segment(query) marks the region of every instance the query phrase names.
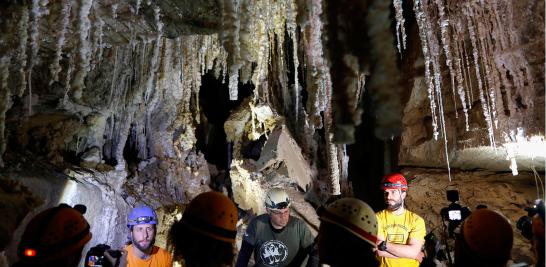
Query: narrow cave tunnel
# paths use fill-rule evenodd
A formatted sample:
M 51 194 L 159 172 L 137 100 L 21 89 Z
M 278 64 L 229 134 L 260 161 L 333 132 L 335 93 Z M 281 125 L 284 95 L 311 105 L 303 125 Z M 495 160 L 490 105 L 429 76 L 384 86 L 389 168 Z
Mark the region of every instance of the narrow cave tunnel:
M 96 266 L 107 248 L 122 252 L 121 265 L 136 266 L 133 259 L 162 259 L 177 266 L 218 266 L 217 259 L 229 266 L 302 266 L 305 261 L 314 266 L 392 266 L 487 266 L 502 260 L 498 266 L 544 266 L 544 231 L 545 167 L 544 0 L 425 1 L 377 0 L 349 1 L 211 1 L 159 0 L 143 1 L 27 1 L 0 2 L 0 211 L 5 216 L 0 225 L 0 266 Z M 455 253 L 455 247 L 466 245 L 464 253 Z

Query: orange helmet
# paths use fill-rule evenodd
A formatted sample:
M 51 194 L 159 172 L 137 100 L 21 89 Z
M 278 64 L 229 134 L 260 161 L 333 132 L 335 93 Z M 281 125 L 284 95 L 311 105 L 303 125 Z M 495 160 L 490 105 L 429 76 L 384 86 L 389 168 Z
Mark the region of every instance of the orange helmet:
M 382 190 L 391 189 L 400 189 L 404 191 L 406 191 L 408 187 L 407 181 L 403 175 L 399 173 L 390 173 L 392 174 L 385 175 L 382 180 L 381 183 L 381 188 Z
M 32 219 L 28 224 L 22 237 L 18 247 L 18 252 L 19 258 L 23 261 L 31 263 L 42 263 L 61 259 L 71 254 L 81 251 L 86 243 L 91 239 L 90 227 L 82 213 L 86 210 L 76 209 L 64 204 L 62 204 L 57 207 L 51 208 L 41 212 Z
M 462 228 L 462 234 L 464 242 L 473 253 L 483 259 L 488 259 L 509 260 L 513 243 L 513 232 L 509 221 L 501 214 L 488 209 L 479 209 L 472 213 L 464 222 Z
M 185 226 L 192 230 L 221 241 L 234 243 L 237 232 L 236 226 L 238 219 L 238 214 L 237 209 L 233 202 L 226 196 L 217 192 L 211 191 L 200 194 L 192 200 L 184 212 L 181 221 Z

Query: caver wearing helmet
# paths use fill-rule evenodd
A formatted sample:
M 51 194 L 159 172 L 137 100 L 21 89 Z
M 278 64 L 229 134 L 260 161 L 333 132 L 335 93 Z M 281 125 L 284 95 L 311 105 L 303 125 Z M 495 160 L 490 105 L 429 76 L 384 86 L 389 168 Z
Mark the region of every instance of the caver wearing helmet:
M 486 208 L 474 211 L 468 218 L 464 220 L 461 228 L 461 232 L 456 239 L 455 250 L 455 266 L 489 266 L 494 267 L 499 266 L 505 266 L 510 257 L 513 241 L 513 233 L 512 228 L 508 220 L 501 214 Z
M 65 204 L 62 204 L 57 207 L 51 208 L 43 211 L 37 215 L 28 223 L 18 246 L 18 254 L 20 261 L 13 266 L 21 267 L 26 266 L 66 266 L 68 267 L 77 266 L 80 260 L 83 248 L 87 242 L 91 239 L 90 227 L 83 215 L 86 209 L 81 209 L 82 205 L 77 205 L 78 209 L 73 208 Z
M 290 216 L 291 199 L 283 188 L 272 188 L 267 194 L 264 201 L 267 212 L 251 220 L 246 230 L 236 264 L 237 267 L 247 266 L 253 252 L 255 261 L 257 267 L 266 266 L 300 266 L 306 256 L 310 256 L 311 265 L 318 260 L 313 250 L 313 237 L 307 225 L 300 219 Z
M 398 266 L 417 267 L 423 256 L 421 249 L 424 243 L 424 239 L 426 232 L 424 220 L 418 215 L 410 211 L 405 209 L 404 201 L 407 195 L 408 184 L 404 176 L 399 173 L 392 173 L 383 177 L 380 186 L 384 194 L 384 200 L 388 208 L 376 213 L 378 224 L 378 236 L 377 254 L 381 267 L 388 266 Z
M 127 223 L 129 234 L 130 244 L 125 247 L 120 260 L 119 266 L 122 267 L 126 266 L 131 267 L 149 266 L 164 267 L 168 267 L 172 266 L 172 256 L 164 249 L 154 245 L 158 220 L 156 213 L 150 206 L 137 206 L 131 210 L 127 217 Z M 112 257 L 109 253 L 107 256 L 113 265 Z
M 377 242 L 377 222 L 375 213 L 369 205 L 359 199 L 353 198 L 341 198 L 331 203 L 325 208 L 320 208 L 318 213 L 321 221 L 318 238 L 318 246 L 320 262 L 334 267 L 343 266 L 380 266 L 375 257 L 374 249 Z
M 394 173 L 384 176 L 381 182 L 381 187 L 383 190 L 388 189 L 399 189 L 405 191 L 407 191 L 408 186 L 407 182 L 405 178 L 402 174 L 398 173 Z
M 234 256 L 234 246 L 237 229 L 238 213 L 235 204 L 227 197 L 220 193 L 211 191 L 200 194 L 191 201 L 184 211 L 182 219 L 176 222 L 172 225 L 168 235 L 168 241 L 170 249 L 172 250 L 175 258 L 179 260 L 183 259 L 186 266 L 190 267 L 197 266 L 208 266 L 212 267 L 221 266 L 228 266 L 232 264 Z

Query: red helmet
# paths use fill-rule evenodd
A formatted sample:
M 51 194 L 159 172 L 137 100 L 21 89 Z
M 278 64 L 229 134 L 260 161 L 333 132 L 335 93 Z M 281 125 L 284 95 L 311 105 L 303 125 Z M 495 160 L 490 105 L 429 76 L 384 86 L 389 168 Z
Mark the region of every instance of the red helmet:
M 392 174 L 385 175 L 382 180 L 381 183 L 381 188 L 382 190 L 391 189 L 400 189 L 404 191 L 406 191 L 408 187 L 407 182 L 405 178 L 402 174 L 398 173 L 390 173 Z

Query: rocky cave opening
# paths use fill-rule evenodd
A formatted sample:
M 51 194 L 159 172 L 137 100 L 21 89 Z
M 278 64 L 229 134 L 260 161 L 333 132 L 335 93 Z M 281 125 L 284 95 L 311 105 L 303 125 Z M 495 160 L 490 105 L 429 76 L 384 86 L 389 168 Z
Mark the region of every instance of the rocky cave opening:
M 142 1 L 80 0 L 9 0 L 0 2 L 0 210 L 0 266 L 9 266 L 18 260 L 17 245 L 28 222 L 36 214 L 61 203 L 84 204 L 93 236 L 83 251 L 101 243 L 120 248 L 127 240 L 127 214 L 132 207 L 143 203 L 156 209 L 160 222 L 156 244 L 165 247 L 168 227 L 183 214 L 185 206 L 200 193 L 212 190 L 224 193 L 237 205 L 239 215 L 237 247 L 250 219 L 265 212 L 264 193 L 274 187 L 285 187 L 293 201 L 292 215 L 303 218 L 315 236 L 320 223 L 315 210 L 333 199 L 356 196 L 378 211 L 387 207 L 378 183 L 386 173 L 401 172 L 410 181 L 406 206 L 424 219 L 427 230 L 446 240 L 440 210 L 448 205 L 446 190 L 458 189 L 461 204 L 474 210 L 480 203 L 503 214 L 512 224 L 514 239 L 511 261 L 533 263 L 535 259 L 529 242 L 515 225 L 535 199 L 544 199 L 545 159 L 544 0 L 392 0 L 334 1 L 312 0 L 264 1 L 240 0 L 152 0 Z

